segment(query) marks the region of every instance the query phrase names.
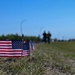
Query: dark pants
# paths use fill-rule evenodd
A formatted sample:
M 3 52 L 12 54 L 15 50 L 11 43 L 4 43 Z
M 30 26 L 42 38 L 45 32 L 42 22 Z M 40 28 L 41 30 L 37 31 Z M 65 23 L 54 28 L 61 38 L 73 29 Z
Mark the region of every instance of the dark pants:
M 48 43 L 50 43 L 50 38 L 48 38 Z
M 43 40 L 46 44 L 46 38 L 45 38 Z

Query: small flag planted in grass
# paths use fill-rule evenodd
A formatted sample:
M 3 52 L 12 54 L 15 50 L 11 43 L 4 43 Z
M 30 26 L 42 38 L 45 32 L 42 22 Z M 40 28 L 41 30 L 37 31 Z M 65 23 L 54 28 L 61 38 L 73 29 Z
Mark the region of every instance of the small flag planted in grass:
M 34 46 L 34 42 L 31 41 L 30 44 L 30 50 L 35 50 Z
M 24 42 L 23 43 L 23 49 L 22 56 L 26 56 L 30 55 L 30 46 L 28 41 Z
M 29 42 L 24 42 L 24 43 L 20 40 L 14 40 L 12 41 L 0 41 L 0 57 L 15 57 L 28 56 L 30 55 L 30 47 Z

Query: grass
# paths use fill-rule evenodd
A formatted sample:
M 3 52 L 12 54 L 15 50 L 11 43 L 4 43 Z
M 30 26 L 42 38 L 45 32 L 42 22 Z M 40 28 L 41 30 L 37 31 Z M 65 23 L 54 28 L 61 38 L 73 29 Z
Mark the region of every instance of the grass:
M 74 55 L 75 51 L 75 42 L 53 42 L 55 43 L 47 44 L 41 43 L 37 45 L 36 45 L 35 49 L 37 50 L 31 51 L 32 55 L 32 56 L 27 57 L 13 58 L 12 59 L 6 58 L 0 58 L 0 75 L 74 75 L 75 73 L 75 53 Z
M 65 56 L 66 56 L 72 59 L 74 58 L 75 60 L 75 42 L 54 42 L 56 43 L 53 43 L 52 42 L 51 47 L 59 50 L 59 51 L 64 52 Z

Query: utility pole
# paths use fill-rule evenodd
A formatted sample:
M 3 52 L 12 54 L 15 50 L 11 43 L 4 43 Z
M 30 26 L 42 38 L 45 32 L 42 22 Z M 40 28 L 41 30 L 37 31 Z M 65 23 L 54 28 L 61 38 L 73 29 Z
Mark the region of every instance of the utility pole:
M 23 23 L 27 20 L 25 19 L 23 20 L 22 20 L 20 24 L 21 28 L 21 36 L 23 40 L 23 28 L 22 27 Z

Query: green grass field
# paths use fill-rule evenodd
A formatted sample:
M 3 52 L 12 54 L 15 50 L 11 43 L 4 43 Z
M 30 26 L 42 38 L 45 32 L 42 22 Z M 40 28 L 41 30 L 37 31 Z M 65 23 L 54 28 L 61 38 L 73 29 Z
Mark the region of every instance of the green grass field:
M 47 44 L 41 43 L 36 45 L 35 48 L 35 50 L 33 51 L 31 51 L 31 56 L 27 57 L 19 58 L 7 59 L 9 58 L 0 58 L 0 75 L 75 75 L 75 45 L 74 47 L 75 43 L 75 42 L 53 42 L 55 43 Z

